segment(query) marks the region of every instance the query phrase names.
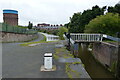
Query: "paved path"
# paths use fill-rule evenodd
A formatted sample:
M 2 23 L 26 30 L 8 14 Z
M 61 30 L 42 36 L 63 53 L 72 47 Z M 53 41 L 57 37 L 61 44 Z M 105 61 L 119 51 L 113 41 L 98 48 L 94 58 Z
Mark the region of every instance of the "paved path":
M 44 37 L 39 31 L 38 34 L 38 38 L 34 40 L 28 42 L 34 42 L 39 41 L 44 39 Z M 27 43 L 25 42 L 16 42 L 14 43 L 11 44 L 18 44 Z
M 66 50 L 66 48 L 61 46 L 61 47 L 56 48 L 56 52 L 57 51 L 55 54 L 56 58 L 59 62 L 67 64 L 66 65 L 66 73 L 68 74 L 69 78 L 74 78 L 72 79 L 77 78 L 87 79 L 91 80 L 90 76 L 89 75 L 85 69 L 84 68 L 82 61 L 78 58 L 73 58 L 75 57 L 71 54 L 70 53 L 70 52 Z
M 55 53 L 55 44 L 57 44 L 53 42 L 51 43 L 43 43 L 34 47 L 26 47 L 18 45 L 21 43 L 2 43 L 2 77 L 5 78 L 67 78 L 67 73 L 66 75 L 64 68 L 65 70 L 65 65 L 62 63 L 60 63 L 56 61 L 54 61 L 54 64 L 57 65 L 57 70 L 54 72 L 42 72 L 41 73 L 40 68 L 43 64 L 43 57 L 44 53 L 49 52 Z M 45 37 L 42 34 L 38 33 L 39 36 L 38 39 L 31 41 L 32 42 L 39 41 L 43 39 Z
M 55 43 L 47 43 L 41 44 L 37 46 L 33 47 L 23 47 L 19 45 L 14 45 L 14 43 L 3 43 L 2 50 L 3 50 L 2 52 L 3 56 L 2 54 L 3 62 L 2 60 L 3 64 L 2 62 L 3 77 L 8 78 L 67 78 L 67 74 L 66 74 L 64 69 L 65 65 L 63 63 L 55 62 L 53 63 L 57 65 L 57 71 L 53 72 L 41 72 L 40 69 L 41 65 L 43 65 L 43 57 L 44 53 L 49 52 L 50 52 L 54 53 L 55 49 Z
M 34 42 L 39 41 L 44 39 L 44 37 L 39 31 L 38 34 L 38 38 L 32 41 L 29 42 Z
M 54 35 L 45 33 L 40 33 L 46 36 L 46 41 L 58 41 L 59 40 L 59 36 Z
M 13 43 L 3 43 L 2 46 L 2 77 L 5 78 L 63 78 L 65 79 L 69 77 L 68 75 L 69 71 L 71 76 L 72 74 L 73 78 L 90 78 L 89 76 L 83 68 L 83 66 L 81 65 L 69 64 L 69 61 L 74 60 L 72 61 L 76 61 L 77 60 L 73 58 L 69 58 L 67 59 L 65 58 L 70 56 L 64 56 L 62 57 L 66 59 L 62 59 L 61 57 L 61 60 L 57 59 L 53 59 L 54 66 L 55 64 L 58 70 L 51 72 L 42 72 L 41 73 L 40 68 L 43 64 L 44 53 L 50 53 L 48 52 L 55 54 L 57 56 L 55 52 L 57 49 L 56 47 L 61 46 L 65 43 L 62 41 L 58 41 L 60 42 L 43 43 L 42 43 L 38 45 L 33 47 L 21 46 L 19 44 Z M 65 52 L 64 55 L 69 55 L 69 53 L 64 47 L 64 51 L 60 51 L 58 47 L 59 54 L 60 53 L 63 54 L 63 52 Z M 40 37 L 35 41 L 42 40 L 43 37 L 40 33 L 39 35 Z M 66 66 L 68 66 L 72 71 L 70 72 L 68 68 L 67 70 L 67 74 L 66 71 Z M 75 75 L 77 70 L 80 74 Z M 61 62 L 61 61 L 65 61 L 66 62 Z M 68 63 L 67 65 L 65 64 Z M 41 40 L 40 38 L 41 36 Z

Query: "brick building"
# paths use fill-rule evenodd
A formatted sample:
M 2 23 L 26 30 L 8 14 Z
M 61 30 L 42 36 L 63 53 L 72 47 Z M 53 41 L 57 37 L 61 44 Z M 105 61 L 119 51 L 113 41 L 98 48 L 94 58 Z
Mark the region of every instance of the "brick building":
M 10 25 L 14 26 L 18 25 L 18 11 L 14 10 L 10 10 L 6 9 L 8 10 L 3 10 L 3 19 L 4 23 L 6 23 Z
M 62 24 L 58 25 L 57 23 L 57 25 L 53 25 L 44 23 L 40 24 L 37 24 L 37 26 L 35 28 L 39 30 L 48 30 L 46 31 L 58 30 L 61 26 L 62 28 Z
M 50 26 L 50 24 L 43 23 L 42 24 L 38 24 L 36 25 L 42 27 L 46 26 Z

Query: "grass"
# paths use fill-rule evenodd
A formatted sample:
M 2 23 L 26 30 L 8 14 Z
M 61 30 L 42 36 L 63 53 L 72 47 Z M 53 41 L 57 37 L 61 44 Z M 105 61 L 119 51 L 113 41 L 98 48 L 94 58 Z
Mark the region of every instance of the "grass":
M 57 53 L 63 52 L 67 49 L 63 48 L 57 48 L 56 50 L 56 54 Z
M 46 36 L 42 34 L 44 36 L 43 40 L 38 41 L 34 42 L 29 42 L 21 44 L 19 45 L 24 46 L 29 46 L 31 44 L 44 43 L 56 42 L 58 41 L 46 41 Z
M 71 63 L 66 63 L 66 72 L 69 78 L 73 80 L 73 74 L 76 74 L 74 75 L 79 76 L 81 74 L 75 70 L 71 69 L 70 67 Z
M 43 40 L 34 42 L 29 42 L 21 44 L 19 45 L 23 46 L 27 46 L 31 44 L 43 43 L 46 42 L 46 36 L 42 35 L 44 36 Z
M 75 57 L 71 54 L 65 54 L 64 53 L 63 58 L 73 58 Z
M 59 57 L 55 54 L 53 55 L 55 59 L 59 59 Z
M 66 65 L 66 72 L 69 78 L 72 79 L 72 74 L 70 74 L 70 70 L 71 70 L 69 66 L 70 66 L 67 62 Z
M 117 41 L 107 40 L 103 40 L 103 42 L 115 42 Z
M 59 59 L 59 57 L 62 57 L 66 59 L 67 58 L 71 58 L 75 57 L 71 54 L 66 54 L 64 53 L 69 53 L 69 51 L 67 51 L 65 47 L 61 47 L 63 48 L 56 48 L 55 51 L 54 57 L 55 59 Z
M 59 54 L 62 52 L 64 52 L 64 48 L 56 48 L 55 51 L 54 57 L 55 59 L 59 59 Z
M 75 80 L 72 78 L 76 76 L 76 77 L 80 77 L 78 76 L 82 74 L 78 72 L 79 71 L 73 70 L 71 67 L 70 69 L 70 65 L 77 64 L 81 64 L 81 62 L 75 62 L 67 63 L 66 61 L 65 66 L 65 72 L 71 80 Z M 70 53 L 70 52 L 66 50 L 67 49 L 63 47 L 61 48 L 56 48 L 55 51 L 54 57 L 55 59 L 59 59 L 61 57 L 66 58 L 64 59 L 69 58 L 73 58 L 75 57 L 71 54 Z M 66 54 L 67 53 L 69 54 Z
M 18 27 L 27 29 L 29 27 L 21 26 L 15 26 Z
M 108 42 L 113 43 L 117 43 L 117 41 L 111 40 L 103 40 L 103 42 L 107 42 L 110 43 Z

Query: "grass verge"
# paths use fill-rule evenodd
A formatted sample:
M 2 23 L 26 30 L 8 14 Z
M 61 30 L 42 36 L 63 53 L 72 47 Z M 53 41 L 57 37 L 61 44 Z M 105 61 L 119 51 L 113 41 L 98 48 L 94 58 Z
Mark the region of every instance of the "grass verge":
M 44 43 L 56 42 L 58 41 L 46 41 L 46 36 L 42 34 L 44 36 L 43 40 L 38 41 L 34 42 L 29 42 L 21 44 L 19 45 L 24 46 L 29 46 L 31 44 Z

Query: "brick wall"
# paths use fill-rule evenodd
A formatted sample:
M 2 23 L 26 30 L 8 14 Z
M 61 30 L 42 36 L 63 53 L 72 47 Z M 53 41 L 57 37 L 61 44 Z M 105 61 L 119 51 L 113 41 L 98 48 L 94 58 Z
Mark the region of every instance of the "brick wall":
M 14 26 L 18 25 L 18 14 L 5 13 L 4 12 L 3 17 L 4 22 L 10 25 Z

